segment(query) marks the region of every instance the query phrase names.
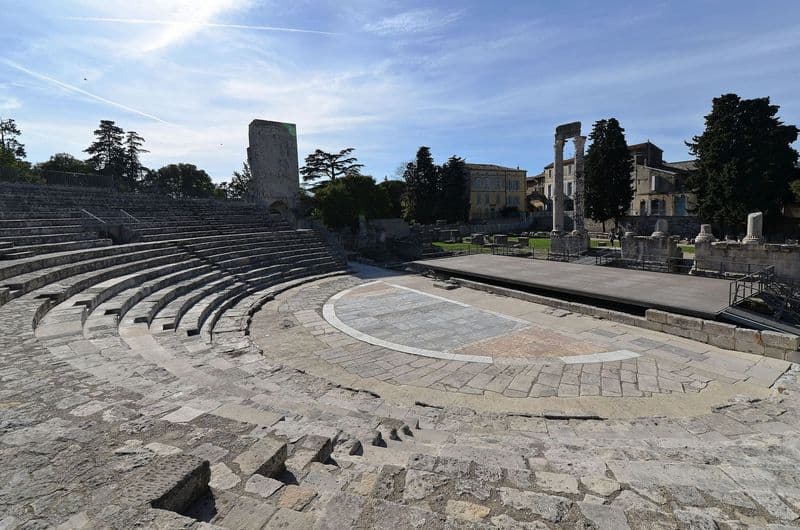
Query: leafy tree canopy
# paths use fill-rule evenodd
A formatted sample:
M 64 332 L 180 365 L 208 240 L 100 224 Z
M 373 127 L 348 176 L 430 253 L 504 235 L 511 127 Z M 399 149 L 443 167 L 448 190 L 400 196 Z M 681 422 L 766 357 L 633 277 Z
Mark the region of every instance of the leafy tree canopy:
M 728 226 L 742 227 L 749 212 L 758 211 L 765 212 L 767 224 L 782 213 L 783 206 L 790 197 L 789 183 L 795 177 L 798 152 L 790 146 L 797 139 L 798 129 L 793 125 L 784 125 L 777 116 L 779 106 L 770 104 L 769 98 L 741 99 L 737 94 L 726 94 L 713 99 L 711 112 L 705 118 L 705 132 L 686 143 L 691 153 L 697 157 L 697 170 L 688 178 L 688 185 L 696 197 L 696 212 L 704 220 L 719 223 L 724 229 Z
M 378 186 L 385 189 L 389 198 L 390 204 L 389 217 L 402 217 L 403 205 L 403 201 L 406 190 L 406 183 L 402 180 L 393 180 L 386 179 L 378 184 Z
M 364 215 L 367 219 L 387 217 L 391 208 L 391 202 L 385 188 L 377 185 L 371 176 L 350 174 L 343 177 L 330 181 L 316 189 L 315 198 L 317 214 L 321 218 L 325 225 L 331 228 L 340 228 L 348 226 L 355 230 L 358 226 L 358 215 Z
M 304 181 L 308 181 L 325 178 L 332 181 L 342 176 L 349 175 L 358 175 L 363 165 L 357 162 L 357 158 L 350 156 L 355 148 L 346 148 L 337 153 L 328 153 L 318 149 L 306 157 L 305 164 L 300 170 L 302 176 Z
M 89 163 L 78 159 L 68 153 L 56 153 L 50 157 L 47 161 L 36 164 L 35 169 L 43 171 L 54 171 L 72 173 L 93 173 L 93 166 Z
M 155 171 L 148 171 L 144 178 L 143 185 L 150 192 L 167 194 L 176 198 L 199 198 L 212 196 L 215 191 L 215 187 L 209 175 L 203 170 L 199 169 L 193 164 L 180 163 L 178 164 L 170 164 Z
M 241 171 L 234 171 L 230 182 L 227 186 L 228 197 L 232 199 L 243 199 L 247 197 L 249 193 L 252 180 L 252 174 L 248 163 L 244 162 Z

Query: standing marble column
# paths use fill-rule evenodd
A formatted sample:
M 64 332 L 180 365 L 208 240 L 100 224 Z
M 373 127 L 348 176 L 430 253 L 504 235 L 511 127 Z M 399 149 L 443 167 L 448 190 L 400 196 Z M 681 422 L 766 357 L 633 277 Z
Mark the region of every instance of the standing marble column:
M 745 244 L 758 244 L 763 242 L 763 216 L 762 212 L 749 213 L 747 219 L 747 236 L 741 241 Z
M 574 202 L 574 230 L 581 233 L 585 232 L 585 204 L 584 181 L 584 148 L 586 137 L 579 135 L 573 138 L 575 150 L 574 160 L 575 170 Z
M 560 137 L 556 137 L 554 148 L 555 152 L 553 172 L 553 216 L 552 231 L 559 234 L 563 232 L 564 206 L 564 190 L 563 157 L 564 139 Z

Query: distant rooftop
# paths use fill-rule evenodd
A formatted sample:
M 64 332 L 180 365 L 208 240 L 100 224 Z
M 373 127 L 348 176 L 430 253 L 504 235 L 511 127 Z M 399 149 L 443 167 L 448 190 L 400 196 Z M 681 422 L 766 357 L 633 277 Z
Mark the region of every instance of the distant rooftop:
M 523 169 L 508 167 L 498 165 L 494 164 L 470 163 L 465 163 L 466 167 L 472 169 L 496 170 L 519 171 L 527 171 Z

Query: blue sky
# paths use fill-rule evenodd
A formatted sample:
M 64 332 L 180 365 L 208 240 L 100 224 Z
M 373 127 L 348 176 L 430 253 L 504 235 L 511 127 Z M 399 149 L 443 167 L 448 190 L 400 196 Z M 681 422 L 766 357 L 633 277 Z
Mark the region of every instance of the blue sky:
M 81 156 L 99 119 L 113 119 L 126 130 L 137 130 L 147 141 L 143 162 L 151 168 L 174 162 L 193 162 L 219 180 L 226 180 L 246 157 L 247 125 L 254 118 L 297 123 L 300 159 L 314 149 L 336 150 L 353 146 L 366 172 L 380 179 L 414 156 L 417 146 L 429 145 L 438 162 L 455 153 L 470 161 L 523 167 L 532 175 L 552 160 L 553 126 L 569 121 L 582 120 L 586 134 L 595 120 L 613 116 L 621 121 L 630 144 L 649 139 L 664 149 L 667 161 L 689 158 L 683 141 L 700 132 L 713 97 L 731 91 L 745 97 L 771 96 L 785 123 L 800 124 L 800 1 L 599 2 L 595 1 L 450 2 L 210 0 L 171 1 L 89 0 L 3 0 L 0 22 L 0 114 L 18 120 L 31 162 L 41 161 L 58 151 Z

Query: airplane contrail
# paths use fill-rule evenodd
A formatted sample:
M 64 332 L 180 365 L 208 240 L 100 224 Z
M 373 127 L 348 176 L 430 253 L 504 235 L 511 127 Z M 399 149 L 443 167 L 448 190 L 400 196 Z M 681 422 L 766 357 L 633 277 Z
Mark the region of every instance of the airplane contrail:
M 171 125 L 170 123 L 158 117 L 117 102 L 112 101 L 72 85 L 63 82 L 43 74 L 36 72 L 7 59 L 0 59 L 1 62 L 17 70 L 27 74 L 35 78 L 49 82 L 70 91 L 81 94 L 109 105 L 128 111 L 164 124 Z
M 328 35 L 338 35 L 338 33 L 315 30 L 283 27 L 231 24 L 227 24 L 204 22 L 196 22 L 190 21 L 186 22 L 154 19 L 124 18 L 98 17 L 61 17 L 68 20 L 106 22 L 128 24 L 155 25 L 173 26 L 192 25 L 203 27 L 243 29 L 249 30 L 306 33 Z

